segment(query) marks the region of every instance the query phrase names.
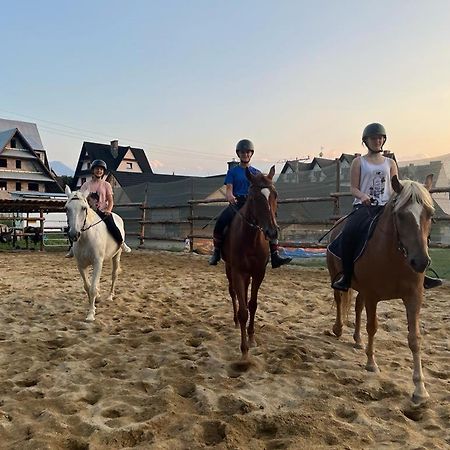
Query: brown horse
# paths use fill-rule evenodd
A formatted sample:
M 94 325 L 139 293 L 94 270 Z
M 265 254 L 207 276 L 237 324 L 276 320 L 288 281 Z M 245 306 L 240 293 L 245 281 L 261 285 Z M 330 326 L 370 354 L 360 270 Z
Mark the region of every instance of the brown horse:
M 428 241 L 434 209 L 432 199 L 428 191 L 432 182 L 432 175 L 428 175 L 425 186 L 410 180 L 399 181 L 396 175 L 392 178 L 393 196 L 384 208 L 371 238 L 368 242 L 364 252 L 355 263 L 351 287 L 358 292 L 355 307 L 356 316 L 354 338 L 357 346 L 361 346 L 361 312 L 366 307 L 368 342 L 366 349 L 367 360 L 366 369 L 375 372 L 379 371 L 374 355 L 374 337 L 378 326 L 376 314 L 377 303 L 382 300 L 387 300 L 401 298 L 406 308 L 408 327 L 408 343 L 413 356 L 413 381 L 416 387 L 412 397 L 414 402 L 419 403 L 429 397 L 424 384 L 424 377 L 421 364 L 419 315 L 423 297 L 423 289 L 424 273 L 430 262 L 428 251 Z M 333 330 L 338 338 L 342 333 L 343 317 L 351 302 L 351 291 L 341 292 L 334 290 L 337 314 Z M 342 269 L 340 260 L 328 251 L 327 256 L 328 270 L 333 281 Z M 345 222 L 344 220 L 334 230 L 331 239 L 337 235 Z
M 278 228 L 276 220 L 277 194 L 272 182 L 276 167 L 272 166 L 268 175 L 258 174 L 253 176 L 247 168 L 246 175 L 251 184 L 245 205 L 238 211 L 232 222 L 226 235 L 223 247 L 223 258 L 226 264 L 226 273 L 229 284 L 229 293 L 232 299 L 235 327 L 240 325 L 241 333 L 241 344 L 242 360 L 247 361 L 249 346 L 255 346 L 254 333 L 254 320 L 257 307 L 257 297 L 259 288 L 265 276 L 266 265 L 269 259 L 269 244 L 267 239 L 275 239 L 278 234 Z M 248 303 L 248 290 L 251 280 L 251 297 Z M 250 311 L 250 318 L 247 330 L 246 328 Z

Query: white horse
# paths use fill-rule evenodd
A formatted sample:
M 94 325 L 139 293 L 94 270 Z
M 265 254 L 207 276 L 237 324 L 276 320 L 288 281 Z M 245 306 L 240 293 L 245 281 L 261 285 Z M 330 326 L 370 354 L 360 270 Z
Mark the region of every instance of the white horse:
M 84 284 L 84 288 L 89 298 L 90 308 L 86 320 L 95 321 L 95 301 L 99 294 L 98 288 L 104 260 L 112 260 L 112 281 L 108 301 L 112 301 L 114 293 L 115 284 L 120 270 L 120 257 L 123 249 L 114 239 L 109 232 L 104 222 L 90 206 L 87 200 L 87 195 L 79 191 L 73 191 L 66 185 L 65 192 L 68 197 L 66 205 L 66 210 L 68 225 L 68 235 L 73 244 L 73 252 Z M 125 240 L 123 220 L 116 214 L 112 212 L 116 224 Z M 91 280 L 88 280 L 88 269 L 91 265 L 93 268 Z

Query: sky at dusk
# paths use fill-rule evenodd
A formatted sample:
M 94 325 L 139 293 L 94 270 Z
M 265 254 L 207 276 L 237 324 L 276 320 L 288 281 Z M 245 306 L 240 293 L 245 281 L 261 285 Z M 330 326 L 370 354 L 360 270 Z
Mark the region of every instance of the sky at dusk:
M 250 138 L 257 146 L 252 165 L 264 169 L 282 160 L 317 156 L 336 157 L 343 153 L 363 152 L 360 133 L 369 122 L 383 122 L 389 135 L 385 148 L 394 152 L 400 162 L 450 153 L 450 3 L 446 0 L 284 1 L 145 0 L 115 1 L 1 1 L 0 12 L 3 19 L 0 82 L 0 118 L 35 122 L 38 126 L 49 160 L 60 160 L 74 169 L 83 141 L 106 142 L 118 138 L 119 144 L 143 148 L 157 173 L 208 175 L 223 173 L 239 139 Z

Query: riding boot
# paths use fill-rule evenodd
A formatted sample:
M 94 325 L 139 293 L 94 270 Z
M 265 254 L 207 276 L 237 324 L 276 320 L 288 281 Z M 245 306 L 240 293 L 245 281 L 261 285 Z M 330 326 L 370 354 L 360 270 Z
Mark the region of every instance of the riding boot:
M 272 243 L 272 242 L 269 244 L 270 248 L 271 258 L 271 262 L 272 268 L 277 268 L 292 261 L 292 258 L 288 257 L 284 257 L 280 256 L 277 243 Z
M 69 249 L 68 253 L 65 256 L 65 258 L 70 258 L 74 257 L 73 247 L 71 246 Z
M 351 285 L 351 274 L 349 275 L 344 273 L 338 280 L 332 283 L 332 288 L 337 290 L 346 292 L 350 289 Z
M 433 278 L 426 275 L 425 274 L 424 281 L 424 289 L 430 289 L 441 286 L 442 284 L 442 280 L 438 278 Z
M 213 238 L 214 246 L 214 250 L 212 255 L 209 260 L 209 265 L 217 265 L 221 258 L 221 250 L 223 241 L 221 236 L 219 237 L 216 233 Z
M 353 265 L 352 256 L 342 255 L 343 273 L 341 277 L 337 280 L 333 282 L 331 286 L 332 288 L 340 291 L 347 292 L 351 288 L 351 284 L 353 271 Z

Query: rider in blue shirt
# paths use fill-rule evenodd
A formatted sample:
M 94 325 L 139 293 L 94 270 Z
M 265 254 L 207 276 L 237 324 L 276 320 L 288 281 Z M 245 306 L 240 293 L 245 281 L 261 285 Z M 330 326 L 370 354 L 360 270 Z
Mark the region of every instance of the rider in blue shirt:
M 237 212 L 245 203 L 250 185 L 250 183 L 246 176 L 246 167 L 251 173 L 256 174 L 261 172 L 249 164 L 254 152 L 254 144 L 250 141 L 245 139 L 238 142 L 236 148 L 236 152 L 240 160 L 240 164 L 228 170 L 224 183 L 226 186 L 226 199 L 230 204 L 220 215 L 216 222 L 213 235 L 214 243 L 214 252 L 209 261 L 209 265 L 217 265 L 221 258 L 221 250 L 224 238 L 225 230 L 230 224 Z M 269 241 L 272 269 L 280 266 L 288 263 L 293 259 L 280 256 L 278 250 L 278 240 L 274 239 Z

